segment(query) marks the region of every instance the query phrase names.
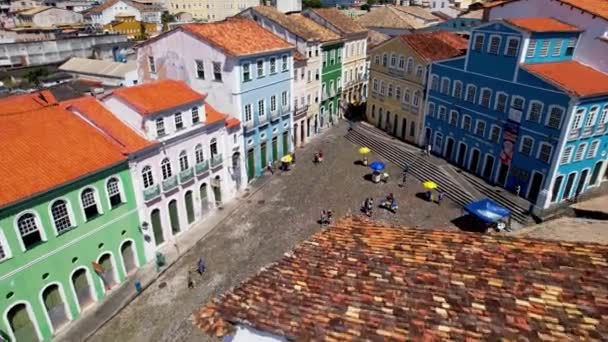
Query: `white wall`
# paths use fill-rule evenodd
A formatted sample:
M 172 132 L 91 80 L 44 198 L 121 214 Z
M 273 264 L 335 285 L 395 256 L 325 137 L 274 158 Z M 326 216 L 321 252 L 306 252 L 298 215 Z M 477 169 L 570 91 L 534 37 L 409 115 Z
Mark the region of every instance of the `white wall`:
M 122 1 L 118 1 L 118 2 L 102 11 L 101 15 L 92 15 L 91 18 L 93 24 L 101 25 L 105 25 L 109 23 L 115 19 L 116 14 L 121 13 L 125 13 L 130 15 L 134 15 L 136 20 L 139 21 L 141 20 L 141 12 L 136 8 Z

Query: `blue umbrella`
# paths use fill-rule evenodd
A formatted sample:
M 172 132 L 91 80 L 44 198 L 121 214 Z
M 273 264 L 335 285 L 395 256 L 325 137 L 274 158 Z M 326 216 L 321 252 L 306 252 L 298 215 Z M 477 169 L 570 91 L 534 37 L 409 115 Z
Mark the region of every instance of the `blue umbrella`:
M 385 166 L 386 165 L 382 162 L 379 161 L 375 161 L 370 164 L 369 165 L 370 168 L 375 171 L 380 171 L 384 170 Z

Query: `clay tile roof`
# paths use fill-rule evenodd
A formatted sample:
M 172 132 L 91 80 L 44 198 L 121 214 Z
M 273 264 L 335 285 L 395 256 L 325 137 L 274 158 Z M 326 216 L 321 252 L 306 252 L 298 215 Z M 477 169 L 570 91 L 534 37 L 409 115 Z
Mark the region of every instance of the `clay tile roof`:
M 238 127 L 240 124 L 240 120 L 235 118 L 228 118 L 230 119 L 226 120 L 226 127 L 230 128 L 234 127 Z
M 497 0 L 489 2 L 484 2 L 483 5 L 484 8 L 490 8 L 495 7 L 509 3 L 518 1 L 520 0 Z
M 553 18 L 543 17 L 527 17 L 525 18 L 505 18 L 504 20 L 508 23 L 527 31 L 540 33 L 543 32 L 580 32 L 581 29 Z
M 228 115 L 220 112 L 218 111 L 208 103 L 205 103 L 206 122 L 204 123 L 208 124 L 212 124 L 217 122 L 222 121 L 227 119 Z
M 436 32 L 407 34 L 399 37 L 422 57 L 429 61 L 441 60 L 456 57 L 464 54 L 467 48 L 467 40 L 453 33 L 442 31 L 434 31 Z
M 384 42 L 390 39 L 390 36 L 387 35 L 374 30 L 370 30 L 368 34 L 368 42 L 367 46 L 368 50 L 370 50 L 374 48 Z
M 86 96 L 63 102 L 62 105 L 69 110 L 74 111 L 90 120 L 92 123 L 104 132 L 123 148 L 126 153 L 132 153 L 153 145 L 156 143 L 154 141 L 150 141 L 141 136 L 121 121 L 93 96 Z
M 185 82 L 167 79 L 130 87 L 125 87 L 114 90 L 111 95 L 116 96 L 130 105 L 141 115 L 149 115 L 162 111 L 204 100 L 206 96 L 195 91 L 188 86 Z
M 0 186 L 0 208 L 31 196 L 32 196 L 127 160 L 120 146 L 82 119 L 57 104 L 15 114 L 0 114 Z
M 416 6 L 392 6 L 390 7 L 394 8 L 399 11 L 404 12 L 412 16 L 420 18 L 426 20 L 440 20 L 440 18 L 435 15 L 428 10 L 424 8 Z
M 330 23 L 343 33 L 345 34 L 362 33 L 367 31 L 366 29 L 350 17 L 342 13 L 335 8 L 320 8 L 314 9 L 312 11 Z
M 375 341 L 506 340 L 605 340 L 608 336 L 608 245 L 549 241 L 456 231 L 413 229 L 387 226 L 359 218 L 346 218 L 306 240 L 289 253 L 234 289 L 209 303 L 195 314 L 195 324 L 205 332 L 221 336 L 231 333 L 235 325 L 242 324 L 292 340 Z
M 0 99 L 0 115 L 23 112 L 41 108 L 48 106 L 58 104 L 56 99 L 49 90 L 42 90 L 44 91 L 19 95 L 15 95 Z
M 591 14 L 608 20 L 608 1 L 604 0 L 556 0 L 562 3 L 573 7 Z M 516 2 L 520 0 L 500 0 L 482 4 L 486 8 L 490 8 L 499 6 L 507 4 L 512 2 Z
M 293 45 L 266 30 L 250 19 L 236 18 L 230 18 L 219 22 L 181 25 L 180 27 L 198 37 L 222 49 L 227 53 L 234 56 L 248 55 L 257 53 L 277 51 L 293 48 Z
M 407 29 L 409 30 L 423 27 L 423 24 L 417 22 L 413 19 L 391 7 L 382 7 L 373 10 L 355 19 L 362 26 L 369 28 L 384 28 Z
M 591 96 L 608 94 L 608 75 L 590 67 L 582 64 L 576 61 L 565 61 L 563 62 L 528 64 L 524 64 L 523 68 L 544 80 L 568 92 L 578 96 Z
M 162 8 L 158 5 L 154 4 L 150 5 L 145 4 L 134 1 L 126 0 L 107 0 L 101 4 L 90 9 L 86 13 L 87 15 L 92 14 L 100 14 L 106 9 L 112 6 L 118 2 L 121 1 L 133 7 L 142 12 L 155 12 L 162 11 Z
M 293 24 L 292 27 L 295 28 L 297 27 L 297 34 L 302 36 L 304 38 L 311 40 L 317 40 L 321 42 L 324 42 L 340 40 L 341 38 L 340 36 L 327 28 L 304 16 L 300 14 L 290 14 L 288 17 Z

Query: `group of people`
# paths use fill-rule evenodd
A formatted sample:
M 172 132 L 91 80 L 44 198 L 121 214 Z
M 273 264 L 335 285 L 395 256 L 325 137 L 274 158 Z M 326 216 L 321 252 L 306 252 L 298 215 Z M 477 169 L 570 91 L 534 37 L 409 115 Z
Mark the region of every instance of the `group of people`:
M 331 224 L 333 218 L 333 214 L 332 210 L 323 210 L 321 211 L 320 224 L 323 225 L 327 225 Z
M 313 162 L 316 164 L 322 163 L 323 161 L 323 154 L 322 150 L 318 150 L 320 151 L 315 152 Z

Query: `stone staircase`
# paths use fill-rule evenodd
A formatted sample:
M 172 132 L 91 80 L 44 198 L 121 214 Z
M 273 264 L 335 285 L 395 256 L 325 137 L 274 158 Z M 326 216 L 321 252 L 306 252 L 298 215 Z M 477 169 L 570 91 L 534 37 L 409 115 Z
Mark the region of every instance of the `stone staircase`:
M 528 202 L 509 193 L 503 189 L 491 186 L 475 176 L 464 171 L 460 172 L 461 177 L 456 177 L 455 170 L 444 170 L 451 165 L 438 165 L 431 160 L 435 157 L 424 157 L 421 148 L 414 147 L 393 138 L 382 131 L 370 125 L 364 124 L 358 124 L 355 128 L 347 133 L 346 139 L 358 145 L 370 147 L 374 152 L 389 161 L 401 167 L 409 165 L 409 173 L 421 181 L 431 180 L 437 183 L 440 190 L 446 192 L 447 197 L 459 205 L 462 206 L 486 196 L 512 211 L 512 220 L 524 225 L 534 222 L 528 214 Z M 447 164 L 443 162 L 437 164 Z

